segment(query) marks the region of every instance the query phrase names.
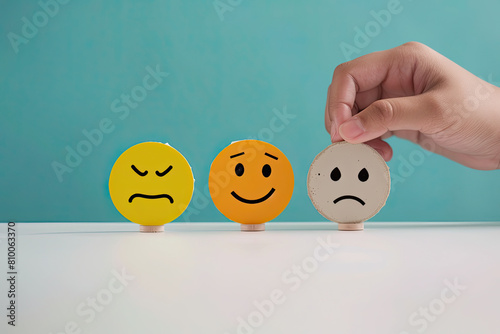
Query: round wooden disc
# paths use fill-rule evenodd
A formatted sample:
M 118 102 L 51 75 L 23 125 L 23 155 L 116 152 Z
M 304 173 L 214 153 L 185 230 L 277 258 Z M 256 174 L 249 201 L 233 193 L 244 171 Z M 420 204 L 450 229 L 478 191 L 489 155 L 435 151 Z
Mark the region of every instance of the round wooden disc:
M 338 230 L 341 231 L 360 231 L 364 229 L 364 223 L 362 222 L 360 223 L 339 223 L 338 226 Z
M 149 226 L 145 225 L 140 225 L 140 232 L 149 233 L 157 233 L 164 232 L 164 225 L 153 225 Z
M 261 223 L 263 224 L 241 224 L 241 231 L 254 232 L 260 231 L 264 231 L 265 229 L 265 223 Z
M 366 144 L 352 144 L 345 142 L 339 142 L 330 145 L 316 156 L 310 167 L 307 180 L 308 194 L 313 204 L 319 213 L 331 221 L 343 224 L 361 223 L 374 216 L 385 204 L 390 192 L 390 175 L 388 166 L 378 152 Z

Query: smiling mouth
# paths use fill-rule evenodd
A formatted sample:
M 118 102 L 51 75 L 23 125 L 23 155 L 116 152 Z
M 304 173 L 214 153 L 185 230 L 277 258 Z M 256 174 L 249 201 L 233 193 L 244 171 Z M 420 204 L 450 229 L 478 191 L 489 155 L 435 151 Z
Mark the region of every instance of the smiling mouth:
M 136 193 L 132 195 L 131 195 L 128 201 L 130 202 L 128 203 L 132 203 L 133 199 L 136 198 L 154 199 L 165 198 L 169 200 L 171 204 L 175 201 L 173 199 L 169 194 L 149 195 L 137 193 Z
M 270 197 L 271 197 L 274 192 L 275 192 L 275 188 L 272 188 L 266 195 L 258 199 L 251 200 L 243 198 L 237 194 L 233 191 L 231 193 L 232 196 L 241 202 L 248 204 L 255 204 L 260 203 L 266 200 Z
M 364 206 L 365 204 L 365 202 L 361 199 L 358 197 L 350 195 L 346 195 L 339 197 L 332 202 L 335 204 L 336 204 L 340 201 L 346 199 L 350 199 L 358 201 L 360 204 Z

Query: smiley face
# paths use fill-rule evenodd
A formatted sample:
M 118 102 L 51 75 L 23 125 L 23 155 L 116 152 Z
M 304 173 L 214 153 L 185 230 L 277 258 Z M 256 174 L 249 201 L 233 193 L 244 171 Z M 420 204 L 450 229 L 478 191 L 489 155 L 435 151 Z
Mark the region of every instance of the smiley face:
M 145 226 L 163 225 L 170 222 L 182 214 L 187 207 L 193 194 L 194 182 L 192 171 L 187 161 L 177 150 L 166 144 L 155 142 L 145 142 L 133 146 L 120 155 L 112 168 L 109 180 L 109 189 L 111 198 L 115 206 L 121 214 L 131 221 Z
M 285 208 L 289 202 L 293 193 L 294 181 L 292 166 L 284 154 L 274 146 L 265 142 L 257 140 L 244 140 L 234 142 L 219 153 L 212 163 L 209 176 L 209 190 L 214 203 L 221 213 L 229 219 L 242 224 L 258 224 L 267 222 L 278 216 Z
M 346 142 L 332 144 L 316 156 L 309 170 L 307 183 L 309 196 L 314 206 L 325 218 L 338 223 L 361 223 L 374 216 L 384 206 L 390 190 L 390 178 L 389 169 L 382 157 L 373 149 L 369 146 L 364 144 L 350 144 Z

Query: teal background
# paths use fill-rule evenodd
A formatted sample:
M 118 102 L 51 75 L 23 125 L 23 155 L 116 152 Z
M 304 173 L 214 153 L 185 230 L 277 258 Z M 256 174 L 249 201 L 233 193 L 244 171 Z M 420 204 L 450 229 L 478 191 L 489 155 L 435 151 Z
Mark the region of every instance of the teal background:
M 330 143 L 323 122 L 326 93 L 334 68 L 346 60 L 339 47 L 342 42 L 353 44 L 356 26 L 363 28 L 372 18 L 369 12 L 387 8 L 388 1 L 233 1 L 221 21 L 212 1 L 180 1 L 74 1 L 59 6 L 58 12 L 16 53 L 7 36 L 10 31 L 20 35 L 24 16 L 31 20 L 42 7 L 35 1 L 4 1 L 0 15 L 1 40 L 0 45 L 0 221 L 125 221 L 112 204 L 107 189 L 109 172 L 116 158 L 129 147 L 143 141 L 166 141 L 182 152 L 191 164 L 196 180 L 195 196 L 188 210 L 178 221 L 226 221 L 207 196 L 208 168 L 216 154 L 233 140 L 262 137 L 282 150 L 290 158 L 297 182 L 291 203 L 277 221 L 323 221 L 308 199 L 305 180 L 309 166 L 315 155 Z M 392 173 L 404 174 L 404 182 L 395 183 L 386 207 L 372 220 L 381 221 L 500 221 L 500 171 L 483 172 L 466 168 L 439 156 L 423 154 L 421 148 L 398 139 L 389 139 L 396 153 L 389 164 Z M 393 47 L 411 40 L 423 42 L 484 79 L 500 81 L 500 1 L 460 1 L 402 0 L 402 13 L 392 16 L 391 21 L 358 55 Z M 81 163 L 59 181 L 51 165 L 55 161 L 64 163 L 67 145 L 73 148 L 85 138 L 81 131 L 95 129 L 104 118 L 112 120 L 113 128 Z M 123 120 L 110 108 L 113 101 L 142 83 L 147 65 L 170 74 Z M 275 109 L 295 115 L 282 129 L 268 136 Z M 419 158 L 410 171 L 404 161 Z

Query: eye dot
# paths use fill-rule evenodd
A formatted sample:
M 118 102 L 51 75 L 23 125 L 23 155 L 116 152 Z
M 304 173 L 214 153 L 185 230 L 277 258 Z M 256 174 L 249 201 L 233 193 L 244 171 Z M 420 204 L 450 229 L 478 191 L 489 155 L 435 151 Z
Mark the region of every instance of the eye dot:
M 265 164 L 262 169 L 262 173 L 265 178 L 266 176 L 266 178 L 270 176 L 271 172 L 271 168 L 269 164 Z
M 335 167 L 332 171 L 330 175 L 331 179 L 334 181 L 338 181 L 341 177 L 341 173 L 338 167 Z
M 368 180 L 369 176 L 369 174 L 367 170 L 365 169 L 367 168 L 363 168 L 358 174 L 358 179 L 362 182 L 364 182 Z
M 244 168 L 243 164 L 239 163 L 235 166 L 235 174 L 240 177 L 241 176 L 242 176 L 244 172 Z

